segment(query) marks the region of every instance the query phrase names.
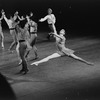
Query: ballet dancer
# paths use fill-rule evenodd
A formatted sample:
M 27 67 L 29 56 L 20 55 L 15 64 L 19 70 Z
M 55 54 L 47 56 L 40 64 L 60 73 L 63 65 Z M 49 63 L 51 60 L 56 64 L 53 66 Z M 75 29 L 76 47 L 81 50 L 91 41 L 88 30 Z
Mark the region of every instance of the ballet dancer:
M 22 21 L 26 19 L 22 16 L 20 17 L 18 14 L 20 13 L 17 11 L 15 12 L 13 18 L 15 22 L 17 19 L 17 17 L 19 21 Z
M 55 32 L 54 31 L 54 30 L 56 19 L 55 15 L 52 13 L 52 9 L 50 7 L 47 12 L 48 12 L 48 16 L 47 14 L 44 18 L 42 18 L 38 21 L 43 22 L 47 20 L 48 25 L 51 31 L 48 35 L 47 38 L 49 41 L 50 39 L 51 33 Z M 53 28 L 53 26 L 54 26 L 54 27 Z
M 29 24 L 30 30 L 29 29 L 30 37 L 30 45 L 34 51 L 35 55 L 35 58 L 33 59 L 37 59 L 38 57 L 37 49 L 35 45 L 36 44 L 37 36 L 37 23 L 31 19 L 30 18 L 29 16 L 26 16 L 27 22 Z M 30 51 L 29 49 L 26 55 L 26 57 L 27 57 Z
M 12 52 L 11 50 L 17 43 L 17 36 L 15 28 L 16 27 L 16 23 L 13 17 L 11 15 L 9 20 L 8 18 L 7 18 L 4 11 L 3 10 L 2 14 L 4 18 L 4 19 L 6 22 L 9 28 L 11 36 L 12 36 L 13 40 L 13 41 L 10 46 L 8 50 Z
M 74 50 L 72 50 L 68 48 L 65 47 L 65 43 L 66 39 L 64 36 L 65 34 L 65 30 L 64 29 L 60 30 L 59 36 L 56 31 L 53 33 L 52 33 L 54 36 L 56 40 L 56 44 L 58 51 L 55 53 L 39 61 L 38 61 L 31 63 L 31 65 L 35 65 L 38 66 L 38 64 L 49 61 L 51 59 L 64 56 L 66 55 L 80 61 L 85 63 L 89 65 L 93 65 L 93 63 L 87 61 L 79 57 L 74 54 Z

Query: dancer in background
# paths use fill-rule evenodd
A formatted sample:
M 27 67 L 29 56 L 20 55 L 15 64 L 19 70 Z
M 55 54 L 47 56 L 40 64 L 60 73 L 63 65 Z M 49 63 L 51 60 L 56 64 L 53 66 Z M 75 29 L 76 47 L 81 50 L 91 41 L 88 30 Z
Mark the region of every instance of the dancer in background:
M 20 21 L 24 20 L 23 16 L 20 18 L 18 14 L 18 11 L 16 11 L 13 17 L 11 15 L 9 20 L 8 18 L 7 18 L 4 11 L 2 11 L 2 15 L 4 18 L 4 19 L 6 22 L 9 28 L 11 36 L 12 36 L 13 40 L 13 41 L 10 46 L 8 50 L 12 52 L 12 48 L 16 45 L 17 45 L 17 38 L 16 25 L 20 23 L 18 22 L 16 22 L 17 17 L 19 20 Z
M 7 18 L 4 11 L 3 10 L 2 14 L 9 28 L 11 36 L 12 36 L 13 40 L 13 41 L 10 46 L 8 50 L 12 52 L 13 51 L 11 51 L 13 47 L 17 44 L 17 38 L 16 29 L 15 31 L 16 24 L 14 19 L 11 15 L 9 20 L 8 18 Z
M 37 23 L 31 19 L 30 18 L 29 16 L 26 16 L 27 22 L 30 27 L 29 34 L 30 32 L 30 45 L 33 49 L 35 54 L 35 58 L 33 59 L 37 59 L 38 57 L 37 49 L 35 45 L 36 44 L 37 36 Z M 29 49 L 26 55 L 26 57 L 27 57 L 30 51 Z
M 56 44 L 58 51 L 55 53 L 39 61 L 34 62 L 30 65 L 36 65 L 36 66 L 41 63 L 49 61 L 51 59 L 64 56 L 66 55 L 80 61 L 85 63 L 89 65 L 93 65 L 93 63 L 87 61 L 75 55 L 73 50 L 70 49 L 65 47 L 65 40 L 66 40 L 64 36 L 65 34 L 65 30 L 64 29 L 60 30 L 59 36 L 56 31 L 55 29 L 55 33 L 52 33 L 54 36 L 56 40 Z
M 49 40 L 50 40 L 50 36 L 52 32 L 53 34 L 54 30 L 56 19 L 55 15 L 52 13 L 52 9 L 50 7 L 48 10 L 48 15 L 47 15 L 43 18 L 42 18 L 38 21 L 42 22 L 47 20 L 48 25 L 51 31 L 48 35 L 47 38 Z M 54 27 L 53 28 L 53 26 L 54 26 Z
M 0 32 L 1 42 L 1 46 L 3 50 L 4 48 L 4 37 L 2 29 L 2 22 L 1 22 L 3 18 L 3 14 L 0 19 Z M 3 11 L 2 9 L 1 14 Z
M 17 19 L 17 23 L 18 21 L 22 21 L 26 19 L 22 16 L 21 17 L 18 15 L 19 13 L 17 10 L 14 14 L 13 18 L 15 22 Z

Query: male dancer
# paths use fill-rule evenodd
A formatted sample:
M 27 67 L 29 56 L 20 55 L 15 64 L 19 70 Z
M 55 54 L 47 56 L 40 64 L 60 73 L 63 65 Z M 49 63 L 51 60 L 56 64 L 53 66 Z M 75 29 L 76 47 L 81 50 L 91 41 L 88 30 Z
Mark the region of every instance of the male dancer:
M 29 39 L 28 25 L 29 26 L 26 22 L 24 29 L 20 28 L 17 24 L 16 29 L 18 33 L 18 43 L 16 47 L 16 49 L 18 56 L 20 60 L 20 63 L 18 64 L 22 64 L 22 69 L 20 70 L 20 74 L 21 73 L 25 74 L 29 71 L 27 67 L 27 63 L 25 55 L 27 51 L 27 47 L 29 49 L 30 48 Z
M 22 21 L 26 19 L 22 16 L 21 17 L 18 15 L 19 13 L 17 10 L 14 14 L 13 18 L 15 22 L 18 18 L 18 21 Z
M 3 50 L 4 48 L 4 37 L 2 29 L 2 25 L 1 24 L 2 24 L 1 20 L 3 19 L 3 16 L 1 16 L 0 20 L 0 30 L 1 42 L 1 46 Z M 1 12 L 2 14 L 2 11 Z
M 30 45 L 33 49 L 35 54 L 35 58 L 33 59 L 37 59 L 38 58 L 37 49 L 35 45 L 37 38 L 37 23 L 35 21 L 31 20 L 29 16 L 26 16 L 27 22 L 29 24 L 30 28 Z M 31 50 L 29 50 L 26 55 L 26 57 L 27 57 L 30 51 Z
M 2 11 L 2 15 L 3 15 L 6 22 L 9 28 L 11 36 L 12 36 L 13 40 L 13 41 L 10 46 L 8 50 L 11 51 L 11 50 L 17 43 L 17 38 L 16 25 L 20 22 L 15 22 L 17 18 L 17 16 L 20 21 L 25 19 L 22 17 L 21 19 L 18 15 L 18 12 L 16 11 L 13 18 L 11 15 L 9 20 L 8 18 L 7 18 L 4 11 Z
M 10 46 L 8 50 L 11 51 L 11 49 L 15 46 L 13 45 L 17 44 L 17 38 L 16 29 L 15 31 L 16 24 L 14 19 L 11 15 L 9 20 L 8 18 L 7 18 L 4 11 L 3 10 L 2 15 L 3 15 L 6 22 L 9 28 L 11 36 L 12 36 L 13 40 L 13 41 Z
M 54 33 L 54 30 L 56 19 L 54 14 L 52 14 L 52 9 L 50 7 L 48 10 L 48 15 L 47 15 L 43 18 L 42 18 L 38 21 L 42 22 L 47 20 L 48 25 L 51 31 L 50 33 Z M 50 39 L 50 35 L 52 34 L 48 34 L 47 39 L 48 37 L 48 41 Z M 54 26 L 54 27 L 53 28 L 53 26 Z

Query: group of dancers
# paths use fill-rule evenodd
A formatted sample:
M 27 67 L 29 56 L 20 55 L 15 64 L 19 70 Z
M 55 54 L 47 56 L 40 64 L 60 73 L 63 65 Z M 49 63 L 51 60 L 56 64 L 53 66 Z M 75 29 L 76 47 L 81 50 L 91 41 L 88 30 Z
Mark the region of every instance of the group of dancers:
M 15 12 L 13 18 L 11 15 L 9 20 L 8 18 L 7 18 L 4 10 L 2 10 L 1 13 L 2 15 L 0 19 L 0 28 L 1 42 L 1 46 L 3 50 L 4 48 L 4 36 L 2 31 L 1 20 L 5 20 L 9 28 L 11 36 L 12 36 L 13 40 L 13 41 L 10 46 L 8 50 L 11 52 L 12 52 L 12 48 L 16 45 L 16 50 L 18 57 L 19 61 L 19 65 L 22 65 L 22 70 L 21 68 L 20 73 L 26 74 L 29 70 L 27 64 L 27 60 L 26 60 L 28 56 L 30 51 L 33 49 L 35 54 L 35 58 L 36 60 L 39 56 L 38 55 L 36 46 L 35 46 L 37 38 L 37 28 L 38 26 L 36 22 L 31 19 L 31 18 L 33 15 L 33 13 L 30 13 L 30 15 L 26 15 L 25 19 L 22 15 L 21 18 L 18 14 L 18 11 Z M 46 62 L 51 59 L 54 58 L 61 57 L 66 55 L 71 57 L 77 60 L 79 60 L 87 64 L 92 65 L 94 64 L 92 63 L 87 61 L 79 57 L 74 54 L 74 50 L 72 50 L 68 48 L 65 47 L 65 44 L 66 40 L 65 36 L 64 36 L 66 32 L 65 33 L 65 29 L 61 29 L 59 33 L 57 31 L 55 26 L 56 18 L 54 14 L 53 15 L 52 10 L 50 7 L 47 11 L 48 13 L 45 17 L 40 19 L 39 22 L 47 21 L 49 28 L 50 26 L 51 31 L 48 35 L 48 38 L 49 40 L 51 35 L 55 38 L 57 50 L 57 52 L 52 54 L 47 57 L 42 59 L 43 60 L 37 61 L 36 61 L 30 64 L 30 65 L 34 65 L 38 66 L 41 63 Z M 20 21 L 22 21 L 26 19 L 28 21 L 25 24 L 24 28 L 23 29 L 20 25 Z

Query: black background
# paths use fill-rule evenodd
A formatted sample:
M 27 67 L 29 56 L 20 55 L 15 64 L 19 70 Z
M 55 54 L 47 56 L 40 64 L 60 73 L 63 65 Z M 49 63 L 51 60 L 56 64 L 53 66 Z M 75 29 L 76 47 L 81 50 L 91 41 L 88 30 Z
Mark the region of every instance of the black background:
M 49 7 L 53 9 L 53 13 L 55 14 L 57 20 L 56 24 L 57 30 L 61 30 L 59 29 L 64 28 L 68 31 L 74 31 L 74 32 L 71 32 L 71 34 L 75 34 L 73 33 L 76 31 L 77 34 L 81 32 L 83 32 L 80 34 L 90 34 L 95 35 L 95 34 L 99 35 L 100 29 L 99 31 L 100 15 L 100 1 L 98 0 L 0 0 L 0 9 L 4 9 L 6 13 L 7 14 L 9 15 L 14 13 L 17 9 L 19 11 L 19 15 L 24 15 L 31 13 L 29 12 L 33 12 L 34 15 L 32 19 L 36 21 L 37 22 L 39 26 L 39 30 L 45 30 L 47 29 L 47 25 L 46 22 L 42 23 L 39 23 L 38 20 L 42 17 L 43 17 L 47 14 L 47 10 Z

